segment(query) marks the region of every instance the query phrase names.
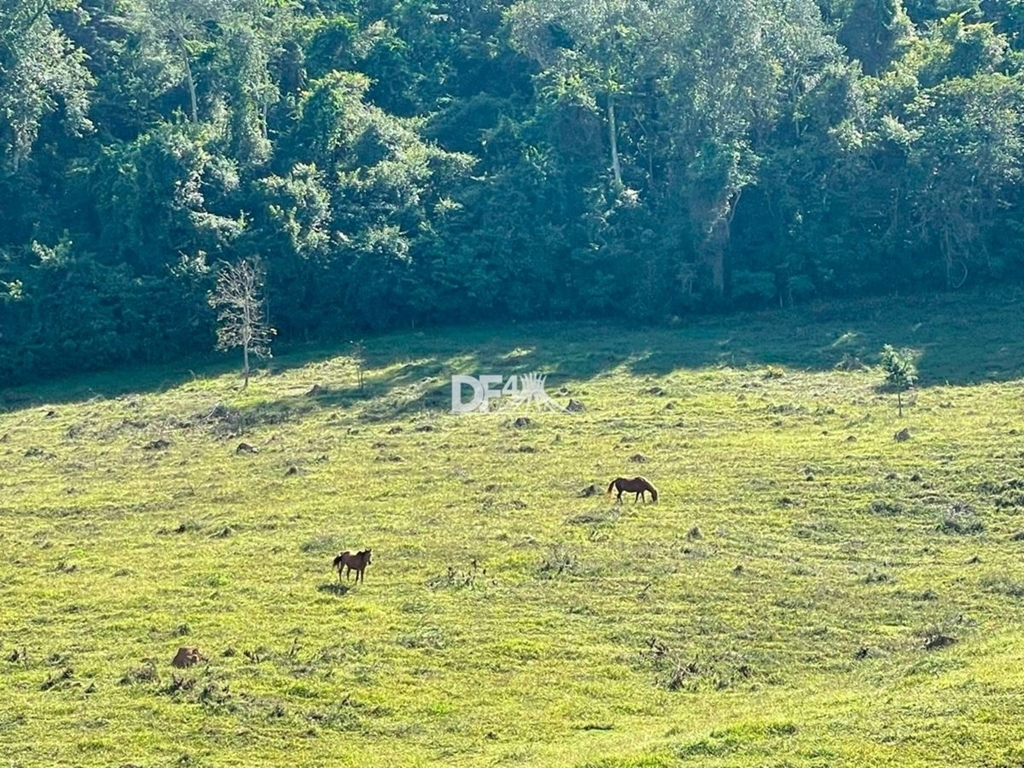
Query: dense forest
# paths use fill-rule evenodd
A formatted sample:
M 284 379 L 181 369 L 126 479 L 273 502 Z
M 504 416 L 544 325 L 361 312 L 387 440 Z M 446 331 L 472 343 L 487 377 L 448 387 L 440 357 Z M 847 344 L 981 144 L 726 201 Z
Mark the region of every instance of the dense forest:
M 331 340 L 365 329 L 514 318 L 622 317 L 648 323 L 718 309 L 784 306 L 830 296 L 958 287 L 1024 278 L 1024 0 L 611 0 L 0 0 L 0 381 L 10 382 L 126 363 L 165 360 L 214 347 L 216 315 L 207 301 L 221 264 L 251 258 L 265 273 L 266 309 L 281 341 Z

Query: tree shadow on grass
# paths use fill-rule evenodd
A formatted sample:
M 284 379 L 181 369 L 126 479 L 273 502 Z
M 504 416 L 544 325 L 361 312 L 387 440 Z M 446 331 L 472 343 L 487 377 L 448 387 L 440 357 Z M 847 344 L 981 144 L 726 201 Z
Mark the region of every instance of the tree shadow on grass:
M 691 325 L 677 338 L 663 338 L 629 366 L 634 374 L 660 376 L 679 369 L 721 366 L 736 367 L 774 365 L 809 371 L 832 370 L 845 361 L 856 359 L 867 365 L 876 365 L 883 344 L 914 349 L 919 376 L 917 388 L 948 384 L 957 386 L 1024 379 L 1024 304 L 1014 291 L 978 292 L 916 296 L 896 300 L 890 297 L 828 303 L 822 301 L 804 308 L 734 316 L 724 323 L 716 319 Z
M 547 373 L 549 394 L 564 382 L 584 382 L 624 367 L 636 376 L 660 377 L 681 369 L 772 365 L 811 371 L 830 370 L 847 358 L 873 365 L 884 343 L 918 351 L 919 389 L 942 384 L 964 385 L 1024 378 L 1024 323 L 1017 291 L 1007 290 L 816 303 L 802 308 L 695 318 L 675 328 L 630 326 L 620 322 L 576 322 L 442 328 L 429 331 L 384 334 L 364 338 L 364 386 L 358 387 L 355 361 L 348 361 L 342 375 L 332 367 L 315 396 L 286 395 L 275 402 L 305 410 L 301 403 L 344 409 L 366 402 L 362 418 L 375 421 L 417 411 L 451 409 L 451 375 Z M 197 379 L 236 372 L 232 359 L 207 357 L 193 363 L 115 371 L 14 389 L 0 393 L 0 412 L 53 403 L 115 397 L 131 393 L 164 392 Z M 352 349 L 345 347 L 295 347 L 274 358 L 271 377 L 348 357 Z

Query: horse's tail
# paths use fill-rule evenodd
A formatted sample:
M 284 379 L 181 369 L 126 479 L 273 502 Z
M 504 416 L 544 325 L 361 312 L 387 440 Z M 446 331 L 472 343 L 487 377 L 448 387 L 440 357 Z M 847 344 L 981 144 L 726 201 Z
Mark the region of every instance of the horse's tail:
M 333 567 L 337 569 L 343 564 L 344 558 L 345 553 L 339 553 L 334 559 L 332 563 Z
M 613 480 L 609 485 L 607 490 L 606 495 L 611 495 L 612 491 L 616 484 L 617 480 Z

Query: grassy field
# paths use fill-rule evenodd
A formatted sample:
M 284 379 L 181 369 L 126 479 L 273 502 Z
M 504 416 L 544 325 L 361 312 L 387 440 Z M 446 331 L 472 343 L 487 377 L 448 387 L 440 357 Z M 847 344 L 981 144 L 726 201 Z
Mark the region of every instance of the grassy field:
M 366 340 L 364 389 L 345 350 L 293 350 L 242 391 L 228 367 L 149 369 L 5 391 L 0 419 L 0 764 L 11 766 L 563 766 L 601 768 L 684 766 L 1020 766 L 1024 759 L 1024 306 L 1013 294 L 897 302 L 867 302 L 637 331 L 589 324 L 409 333 Z M 583 402 L 584 413 L 535 412 L 518 428 L 509 414 L 449 415 L 451 374 L 545 371 L 549 395 Z M 884 342 L 917 349 L 922 378 L 901 418 L 877 368 L 836 369 L 846 355 L 871 363 Z M 662 491 L 658 504 L 614 504 L 603 492 L 614 476 L 647 475 Z M 362 585 L 340 583 L 330 564 L 336 551 L 366 547 L 376 553 Z M 169 663 L 181 645 L 197 646 L 207 660 L 182 671 Z

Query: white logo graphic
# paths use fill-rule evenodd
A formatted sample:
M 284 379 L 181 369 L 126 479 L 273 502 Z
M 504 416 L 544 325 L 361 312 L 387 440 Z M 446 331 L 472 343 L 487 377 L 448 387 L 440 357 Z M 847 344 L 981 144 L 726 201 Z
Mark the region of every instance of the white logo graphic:
M 562 407 L 547 395 L 544 388 L 546 376 L 538 373 L 532 373 L 524 375 L 511 375 L 506 381 L 501 375 L 486 375 L 480 376 L 452 375 L 452 414 L 500 412 L 520 408 L 530 409 L 539 408 L 565 412 L 566 408 Z M 471 387 L 473 397 L 467 402 L 463 401 L 464 387 Z M 491 406 L 491 400 L 507 398 L 508 401 L 496 406 Z

